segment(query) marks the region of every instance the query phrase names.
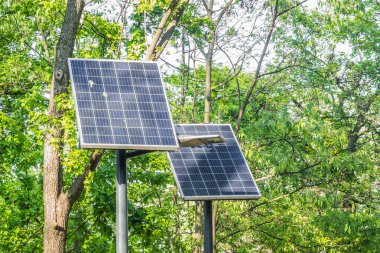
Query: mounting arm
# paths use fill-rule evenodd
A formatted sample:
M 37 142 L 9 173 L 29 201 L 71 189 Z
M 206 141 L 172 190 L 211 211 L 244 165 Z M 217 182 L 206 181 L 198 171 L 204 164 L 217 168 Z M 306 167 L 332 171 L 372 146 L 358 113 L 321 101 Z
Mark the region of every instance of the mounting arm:
M 178 135 L 179 146 L 182 147 L 195 147 L 203 145 L 207 145 L 214 144 L 223 143 L 225 142 L 224 138 L 219 135 L 202 135 L 198 136 L 188 135 Z M 133 150 L 135 151 L 126 152 L 126 159 L 145 154 L 153 152 L 157 152 L 154 150 Z
M 202 135 L 198 136 L 186 135 L 178 135 L 178 139 L 179 141 L 180 147 L 195 147 L 203 145 L 215 144 L 219 143 L 223 143 L 226 141 L 219 135 Z

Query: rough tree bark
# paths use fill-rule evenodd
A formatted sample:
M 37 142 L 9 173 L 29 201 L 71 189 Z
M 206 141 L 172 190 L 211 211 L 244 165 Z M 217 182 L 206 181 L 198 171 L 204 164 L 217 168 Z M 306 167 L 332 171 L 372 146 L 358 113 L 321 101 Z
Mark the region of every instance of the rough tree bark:
M 63 135 L 60 124 L 52 124 L 45 133 L 44 154 L 44 179 L 43 184 L 44 206 L 44 252 L 48 253 L 52 252 L 56 253 L 65 251 L 68 217 L 71 207 L 70 198 L 63 188 L 62 167 L 60 157 L 62 144 L 61 139 Z M 58 119 L 62 116 L 62 112 L 58 111 L 55 104 L 55 97 L 68 91 L 68 71 L 67 60 L 72 54 L 74 47 L 75 39 L 81 15 L 83 11 L 84 1 L 80 0 L 67 0 L 66 12 L 62 26 L 61 33 L 56 49 L 54 70 L 50 95 L 48 114 L 52 119 Z

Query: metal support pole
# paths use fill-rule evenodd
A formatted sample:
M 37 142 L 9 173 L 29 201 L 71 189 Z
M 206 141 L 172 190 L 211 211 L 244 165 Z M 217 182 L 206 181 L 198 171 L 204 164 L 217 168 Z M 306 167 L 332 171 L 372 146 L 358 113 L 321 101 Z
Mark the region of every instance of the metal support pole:
M 206 200 L 208 201 L 204 201 L 204 253 L 213 253 L 213 242 L 212 223 L 212 201 L 210 200 Z
M 126 154 L 125 150 L 117 150 L 116 153 L 116 231 L 117 229 L 116 238 L 116 245 L 117 253 L 128 253 L 128 213 L 127 190 L 127 177 L 126 158 Z

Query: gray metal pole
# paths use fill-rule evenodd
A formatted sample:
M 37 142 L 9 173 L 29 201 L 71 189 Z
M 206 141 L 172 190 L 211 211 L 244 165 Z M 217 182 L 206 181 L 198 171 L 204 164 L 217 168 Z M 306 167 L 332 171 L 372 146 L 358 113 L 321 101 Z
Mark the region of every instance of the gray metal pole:
M 206 200 L 208 201 L 204 201 L 204 253 L 213 253 L 213 242 L 212 223 L 212 201 L 210 200 Z
M 117 150 L 116 153 L 116 231 L 117 229 L 116 238 L 116 244 L 117 253 L 128 253 L 128 213 L 127 190 L 127 179 L 126 156 L 126 150 Z

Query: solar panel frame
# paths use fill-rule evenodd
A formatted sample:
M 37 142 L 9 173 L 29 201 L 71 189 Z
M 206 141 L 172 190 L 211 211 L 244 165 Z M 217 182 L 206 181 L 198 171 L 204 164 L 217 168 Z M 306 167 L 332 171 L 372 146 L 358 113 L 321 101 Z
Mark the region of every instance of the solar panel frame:
M 243 153 L 238 142 L 235 134 L 230 124 L 176 124 L 176 126 L 228 126 L 233 135 L 233 137 L 238 147 L 240 153 L 244 160 L 244 164 L 248 169 L 248 173 L 254 185 L 257 190 L 257 194 L 245 195 L 214 195 L 192 196 L 186 196 L 184 193 L 179 180 L 169 153 L 167 155 L 170 165 L 170 167 L 174 175 L 175 180 L 176 184 L 179 189 L 180 194 L 183 200 L 187 201 L 191 201 L 214 200 L 249 200 L 261 198 L 261 194 L 259 189 L 254 178 Z M 219 145 L 221 144 L 216 144 Z
M 80 148 L 87 148 L 110 149 L 124 149 L 141 150 L 174 151 L 179 151 L 179 144 L 175 130 L 169 104 L 167 97 L 161 72 L 159 69 L 157 62 L 149 61 L 122 60 L 102 59 L 96 59 L 74 58 L 69 58 L 68 61 L 69 70 L 72 87 L 72 91 L 74 99 L 75 108 L 77 124 L 78 129 L 79 133 L 79 144 Z M 166 108 L 169 115 L 170 124 L 173 135 L 175 141 L 175 145 L 163 145 L 131 144 L 91 143 L 85 142 L 83 136 L 83 130 L 80 117 L 78 102 L 77 93 L 73 72 L 73 68 L 70 63 L 73 61 L 79 61 L 109 62 L 113 63 L 116 62 L 129 63 L 133 63 L 144 64 L 142 63 L 156 64 L 158 71 L 162 89 L 165 100 Z M 118 85 L 119 91 L 120 95 L 120 85 Z M 105 84 L 102 82 L 103 88 Z M 136 96 L 136 92 L 132 93 Z M 99 137 L 99 133 L 95 134 Z M 94 102 L 91 100 L 91 104 Z M 96 132 L 97 130 L 96 126 L 95 128 Z M 118 79 L 117 75 L 115 78 Z M 142 120 L 139 118 L 140 122 Z M 114 137 L 114 133 L 112 136 Z

